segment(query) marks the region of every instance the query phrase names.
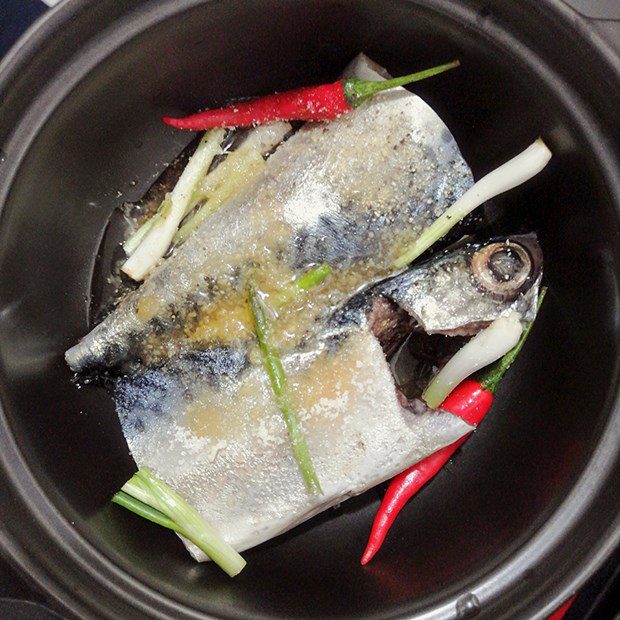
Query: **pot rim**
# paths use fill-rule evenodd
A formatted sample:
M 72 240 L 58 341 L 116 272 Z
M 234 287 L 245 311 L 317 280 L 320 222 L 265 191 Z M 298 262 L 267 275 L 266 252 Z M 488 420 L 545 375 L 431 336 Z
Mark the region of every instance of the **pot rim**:
M 112 612 L 114 603 L 158 617 L 183 614 L 187 617 L 204 618 L 206 614 L 164 596 L 118 566 L 90 541 L 76 530 L 43 490 L 16 444 L 0 403 L 0 468 L 3 474 L 0 485 L 3 497 L 12 497 L 11 507 L 30 517 L 31 523 L 22 523 L 23 531 L 18 538 L 5 524 L 0 531 L 0 549 L 19 568 L 70 611 L 81 617 Z M 508 559 L 472 583 L 471 589 L 483 604 L 497 601 L 533 566 L 552 556 L 571 531 L 575 530 L 605 485 L 612 485 L 619 466 L 620 447 L 616 439 L 620 430 L 620 405 L 618 401 L 618 360 L 614 372 L 615 393 L 605 405 L 610 414 L 597 446 L 572 489 L 548 520 Z M 64 24 L 95 0 L 66 0 L 47 13 L 29 28 L 0 63 L 0 92 L 5 92 L 22 69 Z M 592 574 L 620 542 L 620 514 L 615 514 L 594 546 L 568 569 L 554 587 L 549 586 L 544 605 L 532 617 L 545 617 L 578 589 Z M 538 6 L 564 23 L 584 45 L 589 45 L 616 79 L 620 82 L 620 60 L 611 46 L 576 13 L 560 0 L 546 0 Z M 613 158 L 601 147 L 597 151 L 616 203 L 620 205 L 620 185 Z M 424 618 L 448 618 L 454 613 L 456 595 L 419 617 Z M 21 157 L 0 164 L 7 175 L 0 183 L 0 202 L 5 198 L 2 186 L 7 190 L 21 162 Z M 447 0 L 418 0 L 419 4 L 426 5 L 453 18 L 460 11 Z M 172 14 L 201 3 L 205 0 L 186 0 L 182 6 L 176 5 Z M 100 594 L 100 601 L 80 596 L 81 592 Z M 46 553 L 43 558 L 37 540 L 46 540 Z M 10 136 L 0 136 L 0 144 L 10 141 Z M 28 150 L 29 142 L 22 147 L 21 156 Z M 157 19 L 167 17 L 159 13 Z

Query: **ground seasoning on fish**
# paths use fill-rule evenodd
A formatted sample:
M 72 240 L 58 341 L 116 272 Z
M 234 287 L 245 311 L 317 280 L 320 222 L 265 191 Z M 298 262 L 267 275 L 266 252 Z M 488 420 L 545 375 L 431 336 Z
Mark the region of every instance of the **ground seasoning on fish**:
M 348 78 L 329 84 L 302 88 L 282 93 L 278 93 L 223 108 L 207 110 L 182 118 L 163 117 L 163 122 L 178 129 L 199 131 L 219 127 L 234 127 L 253 126 L 275 121 L 330 121 L 354 109 L 369 97 L 378 92 L 419 81 L 456 67 L 460 64 L 458 60 L 450 63 L 434 67 L 423 71 L 392 79 L 377 81 Z
M 290 308 L 280 314 L 273 341 L 282 353 L 295 347 L 304 339 L 319 331 L 335 307 L 340 307 L 358 291 L 394 273 L 393 261 L 473 184 L 473 177 L 448 128 L 422 99 L 403 89 L 383 92 L 342 119 L 331 123 L 309 123 L 280 145 L 264 163 L 264 171 L 246 190 L 226 201 L 174 253 L 151 271 L 141 287 L 123 299 L 83 340 L 65 354 L 68 364 L 77 371 L 126 366 L 136 360 L 154 367 L 179 354 L 221 346 L 246 346 L 252 331 L 245 290 L 246 282 L 251 281 L 266 294 L 289 283 L 294 276 L 326 261 L 333 270 L 329 284 L 314 294 L 303 313 Z M 381 75 L 367 58 L 359 55 L 343 74 L 365 80 L 381 80 Z
M 390 483 L 374 520 L 367 546 L 361 559 L 361 565 L 367 564 L 380 548 L 392 524 L 406 503 L 430 480 L 434 477 L 466 439 L 470 435 L 466 435 L 452 444 L 441 449 L 397 475 Z M 458 385 L 438 408 L 458 416 L 471 425 L 479 424 L 492 405 L 495 391 L 500 381 L 520 351 L 531 329 L 531 322 L 524 331 L 516 346 L 476 380 L 467 379 Z M 544 287 L 539 294 L 538 310 L 547 291 Z

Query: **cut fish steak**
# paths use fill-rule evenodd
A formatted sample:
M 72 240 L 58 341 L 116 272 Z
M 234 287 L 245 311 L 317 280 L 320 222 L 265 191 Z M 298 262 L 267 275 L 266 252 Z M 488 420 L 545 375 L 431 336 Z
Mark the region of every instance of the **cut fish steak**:
M 76 371 L 123 366 L 127 374 L 116 375 L 115 402 L 127 443 L 138 466 L 147 466 L 183 496 L 238 552 L 260 544 L 353 495 L 359 494 L 470 432 L 473 428 L 452 413 L 429 410 L 421 401 L 405 399 L 397 390 L 385 356 L 410 329 L 444 333 L 472 333 L 517 305 L 527 321 L 535 305 L 542 259 L 534 236 L 463 246 L 396 274 L 396 259 L 474 182 L 449 129 L 425 102 L 402 88 L 380 94 L 331 124 L 306 124 L 271 154 L 258 178 L 226 202 L 101 323 L 65 354 L 69 366 Z M 268 300 L 300 274 L 320 263 L 329 263 L 333 271 L 325 287 L 310 292 L 300 307 L 284 310 L 277 318 L 279 347 L 293 402 L 324 494 L 309 494 L 292 451 L 287 431 L 259 354 L 247 310 L 247 287 L 251 282 Z M 367 79 L 380 79 L 383 73 L 362 56 L 344 74 Z M 190 542 L 184 541 L 195 560 L 209 559 Z
M 377 484 L 471 430 L 461 419 L 446 412 L 428 410 L 420 400 L 409 401 L 397 390 L 384 355 L 418 323 L 393 300 L 414 298 L 434 307 L 447 306 L 451 312 L 439 316 L 435 325 L 447 332 L 460 327 L 472 333 L 486 325 L 483 319 L 493 319 L 518 307 L 525 316 L 535 306 L 541 272 L 540 251 L 533 234 L 469 245 L 437 256 L 390 281 L 378 285 L 354 298 L 306 348 L 284 357 L 284 367 L 290 383 L 294 409 L 298 412 L 324 496 L 309 495 L 290 447 L 285 425 L 259 357 L 241 347 L 220 347 L 179 357 L 156 369 L 145 368 L 120 378 L 116 392 L 117 409 L 129 447 L 138 465 L 147 465 L 188 499 L 237 551 L 252 547 L 291 528 L 319 512 Z M 498 275 L 505 300 L 489 298 L 493 291 L 471 285 L 471 279 L 501 259 L 504 271 Z M 525 252 L 526 246 L 537 263 L 513 265 L 501 252 Z M 473 286 L 463 295 L 454 297 L 450 279 Z M 414 291 L 421 276 L 431 283 L 417 296 Z M 207 559 L 195 546 L 184 540 L 195 559 Z
M 415 413 L 400 403 L 382 348 L 366 326 L 353 326 L 336 341 L 324 340 L 308 351 L 289 355 L 283 361 L 292 389 L 293 399 L 324 495 L 309 495 L 293 455 L 282 416 L 275 403 L 268 379 L 261 366 L 245 365 L 241 357 L 234 359 L 226 348 L 171 361 L 164 367 L 120 380 L 116 393 L 117 408 L 131 452 L 138 465 L 146 465 L 191 503 L 210 524 L 238 551 L 250 548 L 289 529 L 325 509 L 370 488 L 472 430 L 468 424 L 453 414 L 425 409 L 420 402 Z M 188 549 L 198 561 L 208 559 L 187 541 Z
M 162 349 L 159 334 L 164 333 L 171 356 L 183 349 L 199 349 L 218 344 L 239 330 L 233 321 L 217 331 L 200 329 L 204 318 L 219 314 L 222 322 L 235 295 L 244 296 L 248 279 L 254 279 L 258 288 L 279 287 L 316 263 L 329 262 L 338 278 L 338 284 L 308 318 L 308 324 L 315 324 L 317 315 L 325 315 L 361 288 L 394 273 L 394 261 L 441 213 L 473 184 L 472 175 L 446 125 L 421 98 L 403 89 L 382 92 L 339 120 L 326 124 L 308 123 L 270 156 L 262 176 L 244 192 L 225 203 L 167 260 L 162 263 L 138 290 L 128 295 L 109 316 L 66 353 L 66 360 L 74 371 L 113 366 L 129 358 L 148 359 L 150 351 Z M 381 79 L 363 56 L 348 70 L 349 75 Z

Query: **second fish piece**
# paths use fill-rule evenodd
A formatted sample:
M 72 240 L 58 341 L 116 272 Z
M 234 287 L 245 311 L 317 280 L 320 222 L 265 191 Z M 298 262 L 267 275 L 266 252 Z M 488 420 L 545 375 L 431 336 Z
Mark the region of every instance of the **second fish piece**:
M 379 94 L 343 118 L 327 124 L 309 123 L 279 147 L 268 160 L 264 174 L 250 189 L 226 203 L 202 225 L 169 260 L 163 262 L 139 289 L 128 296 L 108 317 L 65 354 L 68 364 L 76 371 L 116 365 L 128 358 L 159 361 L 186 349 L 199 349 L 232 342 L 248 328 L 239 317 L 238 308 L 244 298 L 248 279 L 267 292 L 277 289 L 315 264 L 327 262 L 333 267 L 335 285 L 299 328 L 303 332 L 336 305 L 344 302 L 361 288 L 394 272 L 394 261 L 440 214 L 473 184 L 472 175 L 446 125 L 422 99 L 403 88 Z M 382 78 L 363 56 L 349 70 L 351 76 Z

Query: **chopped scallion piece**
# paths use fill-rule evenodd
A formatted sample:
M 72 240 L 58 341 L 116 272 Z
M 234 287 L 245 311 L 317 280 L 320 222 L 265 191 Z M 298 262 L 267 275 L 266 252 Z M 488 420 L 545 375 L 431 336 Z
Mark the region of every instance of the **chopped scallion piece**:
M 289 400 L 287 379 L 279 355 L 270 342 L 270 326 L 262 303 L 255 289 L 251 287 L 249 291 L 250 305 L 260 349 L 265 367 L 274 393 L 277 404 L 282 413 L 288 432 L 293 452 L 301 470 L 302 475 L 309 491 L 313 493 L 323 493 L 313 466 L 311 457 L 298 419 Z
M 179 526 L 173 521 L 161 512 L 155 509 L 124 491 L 119 491 L 113 496 L 112 501 L 125 508 L 144 518 L 164 527 L 175 531 L 179 531 Z
M 510 160 L 489 173 L 477 182 L 427 228 L 408 250 L 395 260 L 395 267 L 401 269 L 405 267 L 419 256 L 447 233 L 461 220 L 484 202 L 525 182 L 540 172 L 546 165 L 553 155 L 541 138 L 539 138 L 525 150 Z
M 192 202 L 194 204 L 203 203 L 194 214 L 185 221 L 175 235 L 174 240 L 175 245 L 180 245 L 217 210 L 232 197 L 248 187 L 263 171 L 266 165 L 263 155 L 270 151 L 282 141 L 291 128 L 288 123 L 278 122 L 253 128 L 239 148 L 229 154 L 214 170 L 209 173 L 196 190 Z
M 170 206 L 165 214 L 162 208 L 158 213 L 159 217 L 151 225 L 127 261 L 123 264 L 122 269 L 128 276 L 137 281 L 143 280 L 167 251 L 181 221 L 191 207 L 191 202 L 196 189 L 206 174 L 215 156 L 221 153 L 221 146 L 225 133 L 225 129 L 215 129 L 206 133 L 188 162 L 170 195 Z
M 156 213 L 154 214 L 140 225 L 137 229 L 123 244 L 123 248 L 127 256 L 131 256 L 139 246 L 146 235 L 152 227 L 159 219 L 161 216 L 162 211 L 168 207 L 170 200 L 170 195 L 167 193 L 163 200 L 159 206 Z
M 203 519 L 196 510 L 171 488 L 158 478 L 147 467 L 142 467 L 122 488 L 121 492 L 115 494 L 113 501 L 154 522 L 174 530 L 193 543 L 215 562 L 231 577 L 237 575 L 246 565 L 245 560 L 209 525 Z
M 276 311 L 292 301 L 302 293 L 307 291 L 319 285 L 332 273 L 332 269 L 328 263 L 323 263 L 318 266 L 308 271 L 274 294 L 270 296 L 269 304 L 275 312 Z
M 206 202 L 190 217 L 181 226 L 174 236 L 174 245 L 179 245 L 185 242 L 194 231 L 198 228 L 217 210 L 234 195 L 238 193 L 259 175 L 263 170 L 266 164 L 261 154 L 256 152 L 250 152 L 242 155 L 233 152 L 214 170 L 214 174 L 219 170 L 218 176 L 227 173 L 220 184 L 209 193 Z
M 490 325 L 475 336 L 456 353 L 439 372 L 430 383 L 422 395 L 423 400 L 432 408 L 437 408 L 453 390 L 459 384 L 473 373 L 499 359 L 516 346 L 523 330 L 520 313 L 513 312 L 509 315 L 497 318 Z
M 525 327 L 517 345 L 501 358 L 497 364 L 482 373 L 481 375 L 477 376 L 477 380 L 481 383 L 484 389 L 493 392 L 495 391 L 505 373 L 515 360 L 522 348 L 534 324 L 534 319 Z M 539 291 L 535 318 L 538 316 L 542 303 L 547 292 L 547 287 L 542 287 Z

